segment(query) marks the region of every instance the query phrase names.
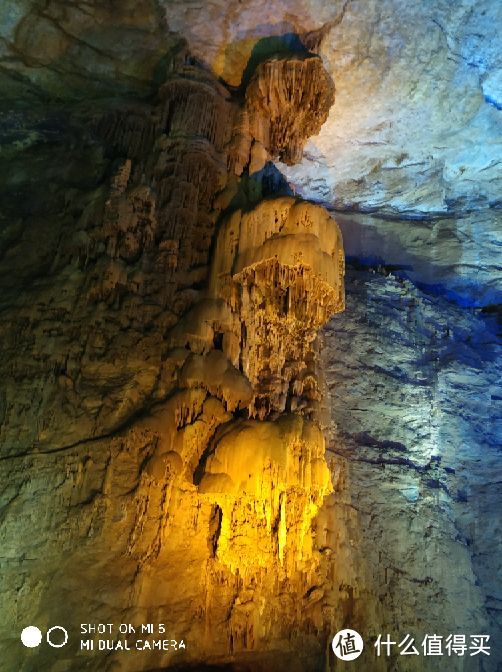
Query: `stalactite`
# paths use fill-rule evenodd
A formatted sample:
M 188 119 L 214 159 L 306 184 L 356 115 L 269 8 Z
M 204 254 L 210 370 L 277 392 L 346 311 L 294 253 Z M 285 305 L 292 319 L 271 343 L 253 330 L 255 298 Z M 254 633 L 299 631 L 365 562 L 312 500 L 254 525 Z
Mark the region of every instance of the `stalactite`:
M 112 552 L 125 559 L 124 582 L 131 590 L 108 589 L 124 614 L 141 605 L 146 621 L 159 619 L 193 642 L 186 659 L 196 662 L 256 652 L 264 657 L 255 670 L 290 669 L 284 648 L 318 659 L 335 610 L 322 595 L 315 601 L 307 597 L 327 580 L 312 528 L 332 485 L 326 462 L 321 403 L 324 389 L 319 376 L 319 328 L 344 306 L 342 241 L 337 225 L 323 208 L 289 198 L 271 198 L 252 208 L 236 209 L 233 204 L 243 197 L 240 183 L 272 157 L 291 163 L 300 159 L 305 139 L 320 128 L 333 101 L 333 87 L 318 57 L 272 59 L 258 66 L 244 95 L 231 95 L 212 75 L 181 59 L 152 102 L 104 114 L 95 128 L 114 164 L 108 188 L 82 218 L 72 239 L 61 244 L 60 257 L 79 260 L 79 291 L 71 304 L 73 330 L 82 329 L 65 356 L 40 348 L 32 366 L 58 380 L 57 397 L 40 416 L 36 432 L 37 445 L 50 449 L 83 444 L 101 465 L 99 450 L 109 450 L 110 472 L 105 486 L 97 488 L 102 508 L 86 522 L 102 543 L 114 520 L 121 527 Z M 45 337 L 36 325 L 17 322 L 18 332 L 26 327 L 25 348 Z M 70 327 L 64 326 L 53 337 L 67 343 L 71 339 Z M 96 591 L 106 584 L 106 573 L 93 579 Z M 78 564 L 79 549 L 72 550 L 72 560 Z M 71 423 L 73 432 L 58 431 Z
M 303 144 L 307 138 L 318 133 L 328 114 L 330 108 L 334 102 L 334 87 L 322 64 L 321 58 L 314 56 L 268 60 L 259 65 L 246 90 L 246 110 L 248 114 L 251 134 L 269 153 L 273 158 L 277 157 L 287 164 L 294 164 L 301 160 L 303 152 Z

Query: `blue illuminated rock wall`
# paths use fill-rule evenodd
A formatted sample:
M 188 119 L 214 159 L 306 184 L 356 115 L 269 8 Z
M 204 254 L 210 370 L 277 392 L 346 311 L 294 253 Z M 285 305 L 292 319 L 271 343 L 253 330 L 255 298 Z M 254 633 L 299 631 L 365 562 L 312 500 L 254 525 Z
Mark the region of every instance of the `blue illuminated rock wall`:
M 502 570 L 502 480 L 501 347 L 494 313 L 459 303 L 436 291 L 425 291 L 383 267 L 365 268 L 355 264 L 348 268 L 346 285 L 347 311 L 333 320 L 327 329 L 327 377 L 332 404 L 331 452 L 348 470 L 349 503 L 357 509 L 361 526 L 360 553 L 366 564 L 370 583 L 376 587 L 381 608 L 381 631 L 397 635 L 437 633 L 491 634 L 493 655 L 480 663 L 476 657 L 461 667 L 461 660 L 448 660 L 448 669 L 499 670 L 502 596 L 500 578 Z M 426 670 L 445 669 L 442 659 L 422 661 Z

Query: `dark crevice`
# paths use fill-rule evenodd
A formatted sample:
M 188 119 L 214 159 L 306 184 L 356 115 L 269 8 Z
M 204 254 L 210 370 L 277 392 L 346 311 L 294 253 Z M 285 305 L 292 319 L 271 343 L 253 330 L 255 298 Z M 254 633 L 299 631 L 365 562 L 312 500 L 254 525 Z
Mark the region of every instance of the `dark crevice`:
M 219 537 L 220 538 L 223 513 L 221 508 L 218 504 L 214 504 L 211 513 L 209 521 L 208 546 L 211 558 L 215 558 L 217 554 Z

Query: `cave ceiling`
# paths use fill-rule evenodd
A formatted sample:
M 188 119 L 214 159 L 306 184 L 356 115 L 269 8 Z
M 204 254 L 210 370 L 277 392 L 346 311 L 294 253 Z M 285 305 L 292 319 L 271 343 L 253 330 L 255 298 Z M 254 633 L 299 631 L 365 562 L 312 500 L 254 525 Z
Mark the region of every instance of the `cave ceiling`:
M 35 96 L 84 97 L 106 95 L 111 90 L 145 94 L 160 76 L 181 37 L 186 39 L 193 54 L 227 84 L 238 88 L 250 61 L 284 49 L 294 50 L 300 39 L 320 55 L 336 85 L 336 98 L 324 127 L 307 144 L 301 164 L 281 169 L 302 196 L 339 208 L 418 216 L 461 213 L 476 208 L 497 206 L 500 196 L 500 109 L 502 105 L 500 31 L 502 7 L 492 0 L 469 0 L 410 3 L 405 0 L 339 0 L 327 3 L 321 0 L 279 0 L 273 3 L 262 0 L 212 0 L 204 2 L 153 0 L 137 3 L 129 0 L 119 3 L 6 0 L 0 9 L 0 52 L 2 77 L 8 77 L 13 90 L 29 91 Z

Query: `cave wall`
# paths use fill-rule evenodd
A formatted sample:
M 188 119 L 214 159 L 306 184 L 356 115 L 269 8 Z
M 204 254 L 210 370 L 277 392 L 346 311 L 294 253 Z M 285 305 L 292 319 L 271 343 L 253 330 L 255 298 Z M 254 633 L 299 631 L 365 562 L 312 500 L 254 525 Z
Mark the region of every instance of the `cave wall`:
M 2 655 L 9 670 L 96 670 L 96 658 L 77 652 L 77 624 L 89 620 L 173 623 L 172 636 L 187 640 L 187 651 L 135 658 L 107 655 L 104 669 L 148 669 L 206 661 L 252 669 L 313 669 L 334 664 L 328 637 L 347 623 L 365 634 L 427 630 L 500 633 L 500 503 L 499 352 L 492 317 L 500 300 L 499 127 L 500 6 L 487 0 L 409 4 L 401 0 L 332 2 L 123 2 L 5 1 L 0 8 L 1 165 L 0 196 L 1 374 L 0 407 Z M 28 621 L 44 629 L 55 622 L 69 624 L 72 644 L 57 652 L 24 650 L 18 633 Z M 424 659 L 376 659 L 370 649 L 361 660 L 372 669 L 423 670 Z M 326 209 L 339 221 L 349 262 L 347 310 L 322 331 L 323 324 L 343 306 L 343 257 L 339 231 Z M 477 659 L 448 661 L 462 670 L 481 670 Z M 500 659 L 497 649 L 482 669 L 497 671 Z M 441 661 L 427 660 L 427 669 L 440 669 Z
M 447 297 L 417 286 L 394 269 L 380 265 L 366 267 L 349 262 L 346 276 L 347 310 L 326 327 L 325 372 L 330 392 L 332 413 L 328 454 L 341 461 L 340 468 L 346 468 L 346 502 L 357 511 L 358 551 L 365 557 L 370 586 L 378 586 L 378 599 L 383 608 L 379 615 L 381 632 L 416 634 L 416 642 L 432 631 L 445 637 L 452 632 L 466 633 L 482 632 L 491 636 L 491 656 L 482 662 L 448 658 L 446 669 L 498 669 L 500 665 L 499 635 L 500 631 L 500 414 L 498 398 L 500 383 L 500 342 L 495 315 L 456 304 Z M 445 658 L 417 658 L 416 669 L 445 669 Z M 415 669 L 410 661 L 397 656 L 392 662 L 396 669 Z
M 334 2 L 281 0 L 272 5 L 264 0 L 195 3 L 146 0 L 140 4 L 130 1 L 118 3 L 68 3 L 61 0 L 6 0 L 0 9 L 2 87 L 6 94 L 36 97 L 51 95 L 76 100 L 91 95 L 105 98 L 112 91 L 145 96 L 159 84 L 183 38 L 187 39 L 194 55 L 232 88 L 246 82 L 258 63 L 274 53 L 300 53 L 305 48 L 319 54 L 337 89 L 337 97 L 319 134 L 308 140 L 302 163 L 281 167 L 303 197 L 345 208 L 409 215 L 452 213 L 458 215 L 470 209 L 490 209 L 499 205 L 500 179 L 498 167 L 501 90 L 500 5 L 490 0 L 432 1 L 411 4 L 405 0 L 338 0 Z
M 280 0 L 272 5 L 264 0 L 252 0 L 246 3 L 211 0 L 202 6 L 166 2 L 161 4 L 169 26 L 187 36 L 196 54 L 232 85 L 239 84 L 250 54 L 255 58 L 281 44 L 294 44 L 298 34 L 321 56 L 337 87 L 337 98 L 319 135 L 308 140 L 303 163 L 282 170 L 303 195 L 339 207 L 402 214 L 463 212 L 467 208 L 489 208 L 500 202 L 500 172 L 497 167 L 500 150 L 499 121 L 502 97 L 500 71 L 502 55 L 499 26 L 502 19 L 500 4 L 490 0 L 432 1 L 410 3 L 405 0 L 343 0 L 333 2 Z
M 334 88 L 318 56 L 306 52 L 259 63 L 243 94 L 230 92 L 180 47 L 172 56 L 165 80 L 150 99 L 106 99 L 97 110 L 77 105 L 53 120 L 55 140 L 37 139 L 28 148 L 34 158 L 33 173 L 20 161 L 4 191 L 12 211 L 19 196 L 11 184 L 17 181 L 27 209 L 6 225 L 2 262 L 6 290 L 2 299 L 4 345 L 2 414 L 3 550 L 2 593 L 7 606 L 2 627 L 6 665 L 23 670 L 86 669 L 143 669 L 193 663 L 249 663 L 249 669 L 314 669 L 326 663 L 333 624 L 354 608 L 339 597 L 339 583 L 327 580 L 341 570 L 329 558 L 345 531 L 336 532 L 329 511 L 332 482 L 325 456 L 326 409 L 318 332 L 332 315 L 344 309 L 344 257 L 340 230 L 325 209 L 288 195 L 264 198 L 261 180 L 250 181 L 250 165 L 262 172 L 273 158 L 300 161 L 305 138 L 319 130 L 333 101 Z M 80 649 L 79 623 L 117 621 L 133 623 L 163 623 L 171 637 L 186 642 L 187 650 L 143 653 L 126 659 L 120 652 L 107 654 L 104 664 Z M 48 646 L 38 653 L 23 649 L 16 633 L 28 620 L 46 630 L 55 622 L 68 624 L 72 639 L 56 659 Z M 64 170 L 55 166 L 54 196 L 37 196 L 46 180 L 45 163 L 79 145 Z M 88 184 L 78 181 L 80 160 L 91 173 Z M 67 185 L 72 169 L 80 189 Z

